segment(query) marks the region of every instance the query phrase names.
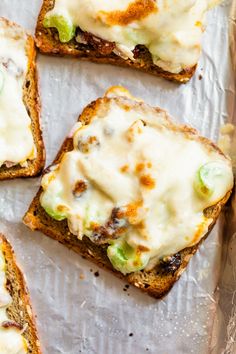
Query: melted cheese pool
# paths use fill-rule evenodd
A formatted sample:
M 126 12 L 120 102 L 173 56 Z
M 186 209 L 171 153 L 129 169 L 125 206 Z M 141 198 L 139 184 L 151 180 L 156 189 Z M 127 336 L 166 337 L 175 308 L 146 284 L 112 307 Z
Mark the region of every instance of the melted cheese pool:
M 165 112 L 125 98 L 109 98 L 105 97 L 96 107 L 90 124 L 84 125 L 77 123 L 73 131 L 74 147 L 72 151 L 65 153 L 60 164 L 54 166 L 42 179 L 43 192 L 41 198 L 41 204 L 50 215 L 59 220 L 67 218 L 70 230 L 81 239 L 85 235 L 95 242 L 99 232 L 106 232 L 102 226 L 107 225 L 105 242 L 109 242 L 114 236 L 111 229 L 117 227 L 119 234 L 116 238 L 122 237 L 133 248 L 143 252 L 151 258 L 170 255 L 195 244 L 203 237 L 212 221 L 204 216 L 204 209 L 217 203 L 233 187 L 233 175 L 230 161 L 207 141 L 199 139 L 187 129 L 174 125 L 167 120 Z M 214 181 L 214 188 L 208 191 L 209 196 L 205 197 L 196 192 L 196 179 L 200 168 L 202 178 L 209 179 L 211 175 L 205 166 L 219 166 L 218 174 Z M 116 213 L 116 227 L 110 217 Z

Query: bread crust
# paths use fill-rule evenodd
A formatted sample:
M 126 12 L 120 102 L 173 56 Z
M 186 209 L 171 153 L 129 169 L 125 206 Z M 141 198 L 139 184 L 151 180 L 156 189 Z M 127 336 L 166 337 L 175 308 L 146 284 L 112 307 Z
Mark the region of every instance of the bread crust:
M 61 43 L 53 29 L 48 29 L 43 26 L 43 21 L 46 14 L 49 11 L 54 7 L 55 0 L 44 0 L 41 9 L 38 19 L 35 33 L 36 39 L 36 44 L 41 53 L 62 56 L 70 56 L 79 58 L 82 60 L 87 60 L 98 63 L 109 64 L 137 69 L 150 74 L 157 76 L 179 83 L 187 83 L 194 74 L 196 70 L 197 65 L 184 70 L 180 73 L 176 74 L 168 72 L 153 64 L 145 63 L 147 64 L 135 62 L 129 59 L 126 60 L 114 54 L 110 55 L 102 55 L 97 51 L 88 46 L 77 43 L 75 39 L 72 40 L 68 43 Z
M 36 64 L 36 49 L 35 45 L 34 38 L 27 33 L 27 47 L 26 47 L 28 59 L 28 70 L 23 87 L 23 100 L 27 110 L 31 119 L 32 130 L 34 142 L 36 149 L 36 158 L 33 160 L 28 160 L 28 166 L 23 168 L 20 164 L 10 167 L 6 167 L 6 165 L 2 165 L 0 168 L 0 180 L 4 180 L 22 177 L 32 177 L 40 175 L 44 167 L 45 163 L 45 152 L 41 129 L 40 126 L 40 113 L 41 107 L 39 94 L 38 89 L 38 76 Z M 0 17 L 0 21 L 4 21 L 10 28 L 17 28 L 22 29 L 20 26 L 4 18 Z
M 47 214 L 40 204 L 40 196 L 42 192 L 42 188 L 40 188 L 23 219 L 24 224 L 28 226 L 31 230 L 38 230 L 50 237 L 56 240 L 100 266 L 112 272 L 113 274 L 138 288 L 156 298 L 161 298 L 167 294 L 183 272 L 192 256 L 194 255 L 202 241 L 207 237 L 214 225 L 223 207 L 230 196 L 231 190 L 226 194 L 224 198 L 215 205 L 209 208 L 204 211 L 205 217 L 212 218 L 212 222 L 209 227 L 208 232 L 204 237 L 197 245 L 185 249 L 179 252 L 180 263 L 176 269 L 166 272 L 162 263 L 158 264 L 155 268 L 150 271 L 141 271 L 125 275 L 114 269 L 111 264 L 107 256 L 106 251 L 107 246 L 96 245 L 86 237 L 81 241 L 69 231 L 66 220 L 60 221 L 56 221 Z M 216 150 L 223 154 L 216 145 L 209 140 L 198 135 L 197 131 L 186 126 L 176 126 L 170 121 L 165 111 L 158 108 L 152 108 L 146 105 L 142 102 L 132 101 L 126 98 L 109 98 L 105 96 L 93 102 L 84 109 L 78 120 L 85 124 L 89 124 L 93 114 L 109 100 L 119 100 L 121 104 L 131 104 L 140 106 L 144 105 L 150 109 L 163 113 L 171 129 L 176 129 L 185 133 L 192 139 L 197 139 L 206 145 L 211 149 Z M 65 152 L 73 150 L 73 141 L 72 137 L 67 137 L 60 149 L 52 165 L 59 164 Z
M 2 246 L 2 251 L 4 255 L 6 264 L 6 272 L 7 288 L 12 298 L 12 303 L 7 309 L 8 316 L 10 320 L 14 321 L 18 324 L 25 329 L 23 333 L 23 337 L 27 340 L 29 348 L 28 349 L 28 353 L 37 354 L 42 354 L 36 328 L 34 315 L 33 314 L 29 296 L 28 288 L 27 288 L 24 276 L 18 265 L 17 265 L 14 252 L 10 244 L 4 236 L 0 233 L 0 242 Z

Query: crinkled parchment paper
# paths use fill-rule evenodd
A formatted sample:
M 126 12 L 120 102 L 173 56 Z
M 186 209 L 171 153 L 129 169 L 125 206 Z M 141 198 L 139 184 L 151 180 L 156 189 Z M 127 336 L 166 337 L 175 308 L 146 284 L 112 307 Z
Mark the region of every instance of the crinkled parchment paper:
M 29 231 L 21 222 L 22 217 L 39 186 L 40 179 L 23 180 L 0 182 L 0 230 L 5 233 L 14 246 L 18 259 L 27 277 L 42 344 L 45 354 L 75 354 L 79 353 L 92 354 L 155 353 L 159 354 L 194 353 L 198 354 L 216 352 L 234 353 L 235 315 L 230 317 L 230 313 L 235 311 L 235 274 L 232 269 L 235 258 L 236 238 L 232 236 L 236 229 L 236 225 L 232 223 L 232 211 L 227 223 L 231 228 L 225 231 L 223 216 L 219 221 L 211 234 L 191 261 L 187 270 L 165 299 L 157 301 L 134 289 L 123 290 L 125 284 L 107 273 L 94 266 L 63 246 L 39 233 Z M 64 138 L 69 131 L 84 106 L 97 97 L 102 95 L 109 86 L 120 84 L 125 86 L 135 95 L 142 98 L 151 104 L 165 108 L 180 122 L 191 124 L 203 134 L 217 142 L 220 126 L 226 122 L 233 121 L 235 92 L 234 74 L 230 58 L 228 29 L 231 1 L 226 1 L 208 14 L 208 25 L 204 38 L 204 50 L 195 76 L 189 84 L 180 86 L 136 71 L 69 59 L 47 57 L 38 55 L 38 64 L 42 104 L 42 123 L 47 152 L 47 163 L 51 162 Z M 0 0 L 0 16 L 4 16 L 21 24 L 33 33 L 41 0 Z M 226 258 L 222 260 L 222 244 Z

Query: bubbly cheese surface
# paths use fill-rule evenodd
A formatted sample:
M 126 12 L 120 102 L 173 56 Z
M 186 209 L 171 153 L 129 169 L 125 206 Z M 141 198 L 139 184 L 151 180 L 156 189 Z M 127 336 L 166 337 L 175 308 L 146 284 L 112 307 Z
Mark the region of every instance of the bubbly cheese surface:
M 220 2 L 219 0 L 137 0 L 114 0 L 110 1 L 98 0 L 55 0 L 55 7 L 46 15 L 49 16 L 54 14 L 63 16 L 73 22 L 74 25 L 84 31 L 89 32 L 105 40 L 116 43 L 116 53 L 125 58 L 134 59 L 133 51 L 136 45 L 145 45 L 151 53 L 154 64 L 169 72 L 178 73 L 187 68 L 194 66 L 198 61 L 201 50 L 201 39 L 205 24 L 205 14 L 207 10 Z
M 31 121 L 23 101 L 23 86 L 28 68 L 28 60 L 26 52 L 26 46 L 27 36 L 21 29 L 8 26 L 4 21 L 0 20 L 0 166 L 6 162 L 8 164 L 19 164 L 24 165 L 27 159 L 34 159 L 36 155 L 36 151 L 31 128 Z
M 67 218 L 70 230 L 81 239 L 85 235 L 93 239 L 93 233 L 94 227 L 105 225 L 111 216 L 113 210 L 119 210 L 124 216 L 126 227 L 122 235 L 130 246 L 148 254 L 150 258 L 168 256 L 197 243 L 205 234 L 212 219 L 204 217 L 204 209 L 215 204 L 226 195 L 233 185 L 233 176 L 230 161 L 210 145 L 198 140 L 194 136 L 167 121 L 163 112 L 124 98 L 117 99 L 115 91 L 115 98 L 109 98 L 102 102 L 101 107 L 96 107 L 94 115 L 89 125 L 76 124 L 73 131 L 74 149 L 70 152 L 65 153 L 59 165 L 54 165 L 49 173 L 45 174 L 42 180 L 43 192 L 41 196 L 41 203 L 45 210 L 57 217 L 57 213 Z M 214 190 L 210 197 L 206 199 L 200 197 L 193 186 L 199 168 L 210 162 L 219 163 L 223 172 L 223 177 L 218 179 Z
M 15 327 L 11 327 L 5 328 L 1 325 L 5 322 L 10 321 L 6 311 L 8 306 L 10 305 L 12 301 L 11 297 L 6 288 L 5 262 L 1 244 L 0 245 L 0 354 L 22 354 L 27 353 L 27 343 L 25 339 L 22 335 L 20 330 Z

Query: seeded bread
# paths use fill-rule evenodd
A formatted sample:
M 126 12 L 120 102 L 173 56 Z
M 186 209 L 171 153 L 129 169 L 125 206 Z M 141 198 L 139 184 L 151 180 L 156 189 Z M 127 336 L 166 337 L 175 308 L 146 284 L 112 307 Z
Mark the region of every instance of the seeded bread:
M 141 62 L 135 62 L 129 59 L 125 60 L 115 54 L 107 55 L 102 55 L 90 45 L 80 44 L 74 39 L 67 43 L 61 43 L 58 37 L 57 31 L 51 28 L 52 29 L 43 27 L 43 21 L 47 12 L 51 10 L 54 6 L 55 0 L 44 0 L 38 19 L 35 36 L 36 36 L 36 44 L 40 51 L 45 54 L 59 55 L 63 56 L 68 55 L 73 57 L 77 57 L 83 60 L 87 60 L 98 63 L 102 63 L 134 68 L 173 81 L 184 83 L 188 82 L 194 74 L 196 69 L 196 65 L 185 70 L 178 74 L 175 74 L 165 71 L 148 60 L 145 60 Z
M 44 167 L 45 161 L 45 155 L 44 146 L 40 124 L 40 102 L 38 90 L 38 78 L 36 64 L 36 51 L 35 44 L 34 40 L 32 36 L 28 35 L 27 47 L 28 63 L 28 70 L 24 84 L 23 89 L 23 99 L 28 113 L 31 119 L 31 123 L 34 141 L 36 147 L 37 153 L 35 160 L 27 160 L 29 166 L 23 167 L 19 164 L 8 168 L 5 164 L 0 167 L 0 180 L 4 180 L 9 179 L 20 177 L 31 177 L 36 176 L 40 174 Z M 0 21 L 4 21 L 9 27 L 9 31 L 12 28 L 21 28 L 16 24 L 11 22 L 6 19 L 0 17 Z
M 66 220 L 60 221 L 56 221 L 47 214 L 40 204 L 40 196 L 42 192 L 42 188 L 40 188 L 23 219 L 24 223 L 33 230 L 39 230 L 48 236 L 59 241 L 61 243 L 102 267 L 109 270 L 118 277 L 123 279 L 127 282 L 139 288 L 155 298 L 160 298 L 167 294 L 177 280 L 185 269 L 189 261 L 197 250 L 200 243 L 193 247 L 187 248 L 163 261 L 160 262 L 155 268 L 150 271 L 139 271 L 125 276 L 121 273 L 113 268 L 106 254 L 107 245 L 97 245 L 91 241 L 86 237 L 81 241 L 69 231 Z M 215 205 L 209 208 L 204 211 L 205 216 L 213 220 L 210 226 L 207 235 L 203 238 L 206 238 L 214 225 L 223 207 L 227 201 L 231 193 L 231 191 L 226 194 L 224 198 Z M 92 103 L 84 110 L 79 119 L 84 124 L 89 124 L 91 118 L 99 108 L 103 109 L 103 104 L 106 104 L 107 96 Z M 194 129 L 184 126 L 180 126 L 179 128 L 194 139 L 197 139 L 219 151 L 217 147 L 207 139 L 200 137 Z M 73 149 L 73 141 L 71 137 L 67 137 L 53 163 L 58 164 L 65 153 Z M 130 104 L 141 105 L 146 105 L 142 102 L 135 102 L 122 97 L 122 102 L 126 107 Z M 160 112 L 160 108 L 155 108 L 156 112 Z M 162 111 L 165 115 L 168 121 L 168 115 Z M 119 100 L 117 97 L 113 99 Z
M 21 271 L 16 263 L 15 256 L 11 246 L 4 236 L 0 234 L 0 242 L 2 246 L 2 251 L 4 255 L 6 266 L 6 286 L 8 291 L 12 298 L 12 302 L 7 310 L 8 316 L 10 320 L 15 322 L 23 331 L 23 335 L 28 343 L 28 353 L 36 354 L 40 354 L 41 352 L 35 324 L 35 320 L 33 315 L 28 292 L 24 277 Z

